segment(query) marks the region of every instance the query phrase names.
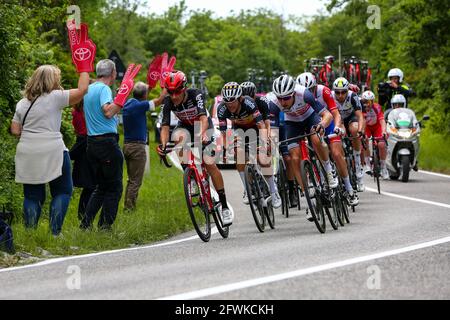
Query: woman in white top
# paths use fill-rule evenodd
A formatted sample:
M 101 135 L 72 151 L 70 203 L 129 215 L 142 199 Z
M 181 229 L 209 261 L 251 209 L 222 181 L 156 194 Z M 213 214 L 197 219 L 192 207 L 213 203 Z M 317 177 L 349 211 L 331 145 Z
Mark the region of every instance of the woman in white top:
M 66 215 L 73 189 L 70 160 L 68 150 L 64 144 L 62 135 L 60 132 L 62 111 L 65 107 L 79 103 L 87 92 L 89 84 L 89 72 L 81 72 L 77 89 L 64 90 L 61 85 L 61 71 L 57 66 L 45 65 L 38 68 L 27 82 L 24 92 L 24 98 L 18 102 L 11 127 L 12 134 L 20 138 L 15 155 L 16 177 L 16 182 L 24 184 L 24 220 L 27 228 L 36 228 L 41 214 L 41 210 L 46 198 L 45 191 L 45 185 L 49 182 L 52 199 L 50 210 L 50 225 L 53 236 L 59 235 Z

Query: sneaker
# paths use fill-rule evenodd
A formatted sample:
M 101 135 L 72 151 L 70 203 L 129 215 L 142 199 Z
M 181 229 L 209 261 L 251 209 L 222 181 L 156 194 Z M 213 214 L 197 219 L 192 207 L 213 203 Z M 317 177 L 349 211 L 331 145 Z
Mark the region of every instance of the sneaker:
M 348 202 L 350 206 L 357 206 L 359 204 L 359 200 L 358 195 L 354 192 L 350 192 L 352 193 L 347 193 L 346 196 Z
M 297 198 L 294 192 L 295 191 L 289 191 L 289 196 L 290 208 L 294 208 L 298 206 L 298 203 Z
M 364 167 L 364 170 L 366 174 L 370 175 L 372 174 L 372 170 L 370 166 L 371 165 L 366 164 Z
M 332 188 L 333 189 L 338 187 L 338 180 L 335 174 L 335 172 L 329 172 L 328 174 L 327 172 L 327 177 L 330 188 Z
M 278 192 L 274 192 L 276 193 L 272 194 L 272 204 L 273 208 L 277 209 L 281 207 L 282 203 L 282 202 L 281 198 Z
M 309 211 L 309 208 L 307 208 L 306 211 L 306 217 L 309 222 L 314 222 L 314 219 Z
M 249 205 L 249 201 L 246 191 L 244 191 L 243 198 L 243 202 L 245 205 Z
M 360 192 L 364 192 L 365 190 L 365 186 L 362 179 L 358 179 L 357 186 L 357 191 Z
M 230 209 L 228 208 L 226 208 L 222 210 L 222 217 L 223 225 L 224 227 L 228 227 L 228 226 L 232 225 L 233 221 L 233 215 Z
M 383 180 L 387 180 L 391 177 L 389 177 L 389 173 L 387 169 L 388 168 L 383 168 L 381 171 L 381 176 Z

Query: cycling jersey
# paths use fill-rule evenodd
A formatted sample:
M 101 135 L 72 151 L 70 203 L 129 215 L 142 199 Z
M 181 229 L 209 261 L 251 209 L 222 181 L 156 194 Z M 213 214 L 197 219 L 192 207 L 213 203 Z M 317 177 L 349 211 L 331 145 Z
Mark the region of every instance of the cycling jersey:
M 326 109 L 326 108 L 316 101 L 312 93 L 303 86 L 297 85 L 294 92 L 294 103 L 290 109 L 288 110 L 283 109 L 276 96 L 274 93 L 269 93 L 266 97 L 278 107 L 275 116 L 279 116 L 280 111 L 284 111 L 285 119 L 286 122 L 304 122 L 310 117 L 315 114 L 321 115 Z
M 315 89 L 314 95 L 318 102 L 322 105 L 327 107 L 330 112 L 335 111 L 333 110 L 338 110 L 336 104 L 336 103 L 332 95 L 332 91 L 327 87 L 323 85 L 318 85 L 316 91 Z M 332 120 L 329 126 L 326 128 L 325 133 L 327 136 L 333 134 L 335 129 L 335 124 L 334 120 Z M 335 137 L 330 139 L 331 144 L 332 143 L 341 141 L 341 137 Z
M 269 120 L 269 116 L 270 112 L 269 109 L 270 101 L 264 96 L 257 96 L 254 101 L 255 101 L 257 107 L 261 114 L 263 121 Z
M 241 107 L 237 114 L 231 113 L 224 102 L 219 105 L 217 113 L 219 121 L 220 131 L 227 131 L 227 119 L 231 120 L 233 124 L 233 128 L 236 129 L 240 128 L 245 130 L 253 128 L 257 129 L 257 123 L 262 122 L 263 120 L 262 115 L 256 105 L 254 100 L 249 97 L 243 97 L 243 99 L 240 103 Z
M 333 97 L 332 92 L 329 88 L 323 85 L 318 85 L 316 90 L 314 93 L 315 98 L 317 99 L 320 104 L 327 107 L 330 112 L 335 110 L 337 109 L 336 102 Z
M 373 136 L 378 138 L 382 136 L 382 130 L 381 121 L 384 120 L 384 115 L 382 109 L 380 105 L 376 103 L 375 102 L 368 112 L 365 112 L 364 115 L 366 122 L 366 136 L 369 137 Z
M 188 89 L 186 92 L 187 100 L 179 105 L 175 106 L 170 97 L 165 97 L 163 104 L 163 114 L 162 125 L 169 126 L 170 124 L 170 112 L 172 111 L 177 117 L 181 121 L 182 126 L 186 127 L 193 127 L 195 122 L 200 120 L 200 116 L 209 116 L 205 107 L 206 105 L 205 98 L 203 94 L 200 90 L 194 89 Z
M 362 111 L 362 107 L 359 98 L 356 93 L 352 92 L 353 91 L 348 91 L 348 95 L 343 103 L 340 103 L 337 99 L 335 94 L 333 90 L 332 96 L 338 108 L 342 118 L 345 122 L 349 122 L 349 120 L 355 117 L 355 112 L 358 111 Z

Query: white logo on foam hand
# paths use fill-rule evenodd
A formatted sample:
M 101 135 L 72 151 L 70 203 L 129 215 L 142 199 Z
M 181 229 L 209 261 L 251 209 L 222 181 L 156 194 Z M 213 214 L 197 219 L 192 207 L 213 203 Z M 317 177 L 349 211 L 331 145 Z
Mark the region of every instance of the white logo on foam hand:
M 160 78 L 160 73 L 156 71 L 155 71 L 150 74 L 150 78 L 153 80 L 156 80 Z
M 91 57 L 91 52 L 89 49 L 83 48 L 79 48 L 74 52 L 74 56 L 76 60 L 81 61 L 85 61 L 90 59 Z
M 129 88 L 126 84 L 122 84 L 122 85 L 119 90 L 118 93 L 119 94 L 126 94 L 128 93 L 130 89 Z

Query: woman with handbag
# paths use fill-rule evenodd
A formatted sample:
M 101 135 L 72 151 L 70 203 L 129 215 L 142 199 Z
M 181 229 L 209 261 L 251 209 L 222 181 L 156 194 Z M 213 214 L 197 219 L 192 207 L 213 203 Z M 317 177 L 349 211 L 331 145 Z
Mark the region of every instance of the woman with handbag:
M 70 44 L 72 51 L 72 59 L 80 75 L 77 89 L 65 90 L 61 87 L 61 72 L 58 67 L 49 65 L 40 66 L 33 74 L 27 83 L 24 92 L 24 98 L 18 102 L 11 126 L 11 133 L 20 138 L 15 155 L 16 177 L 16 182 L 24 185 L 24 219 L 26 228 L 36 228 L 41 214 L 42 206 L 45 200 L 45 186 L 49 182 L 52 198 L 50 209 L 50 226 L 52 234 L 56 236 L 60 234 L 73 190 L 70 157 L 60 132 L 62 111 L 65 107 L 79 103 L 87 92 L 89 84 L 89 72 L 92 72 L 96 49 L 95 45 L 88 37 L 88 30 L 85 24 L 81 24 L 81 33 L 72 25 L 68 24 Z M 83 56 L 78 55 L 83 51 Z

